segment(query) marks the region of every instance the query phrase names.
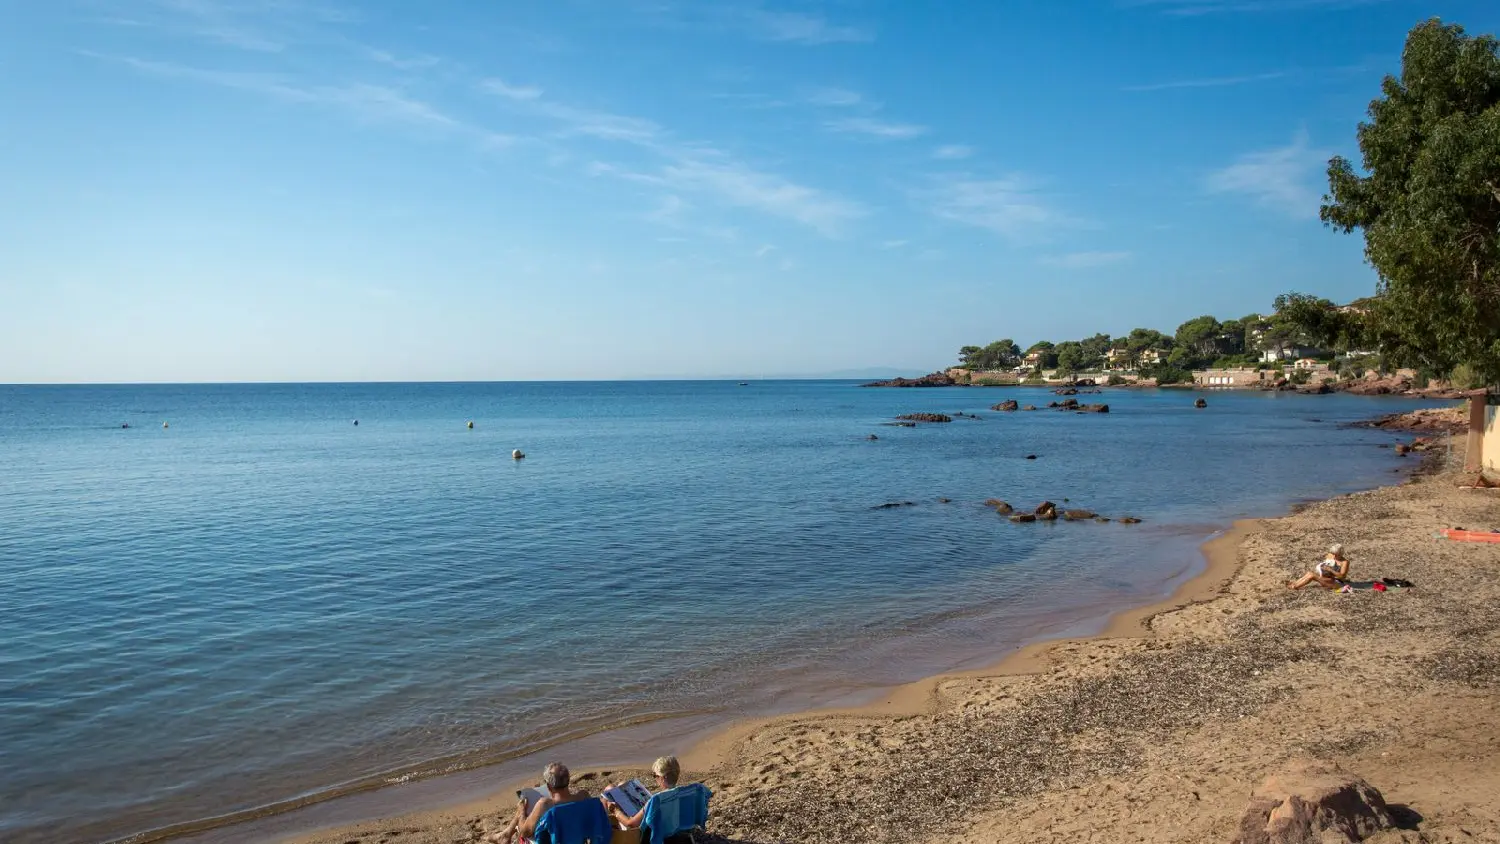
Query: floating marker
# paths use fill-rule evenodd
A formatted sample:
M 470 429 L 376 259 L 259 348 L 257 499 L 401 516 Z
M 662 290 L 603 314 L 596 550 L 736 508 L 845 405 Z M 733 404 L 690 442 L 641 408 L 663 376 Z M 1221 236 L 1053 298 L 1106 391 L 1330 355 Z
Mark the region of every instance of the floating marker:
M 471 420 L 467 422 L 467 428 L 470 429 L 474 429 L 475 426 L 473 421 Z
M 511 457 L 516 460 L 525 459 L 525 454 L 519 449 L 513 449 Z

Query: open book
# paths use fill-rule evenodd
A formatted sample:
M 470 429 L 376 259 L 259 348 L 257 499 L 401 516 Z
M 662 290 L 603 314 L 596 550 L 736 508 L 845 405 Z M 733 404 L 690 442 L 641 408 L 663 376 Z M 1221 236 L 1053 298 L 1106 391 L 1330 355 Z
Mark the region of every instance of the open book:
M 638 779 L 632 779 L 619 786 L 610 787 L 604 790 L 603 796 L 618 806 L 628 816 L 633 816 L 643 808 L 652 795 Z
M 544 787 L 538 786 L 534 786 L 521 789 L 517 791 L 517 796 L 526 800 L 526 813 L 529 816 L 536 806 L 538 802 L 548 795 Z

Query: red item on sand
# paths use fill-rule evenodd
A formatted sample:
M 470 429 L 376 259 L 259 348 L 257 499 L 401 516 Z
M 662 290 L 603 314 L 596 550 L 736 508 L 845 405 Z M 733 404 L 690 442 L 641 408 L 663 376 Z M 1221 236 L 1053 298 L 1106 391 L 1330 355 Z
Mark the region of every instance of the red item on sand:
M 1385 584 L 1381 582 L 1376 582 L 1372 584 L 1372 588 L 1376 591 L 1383 592 L 1388 590 Z

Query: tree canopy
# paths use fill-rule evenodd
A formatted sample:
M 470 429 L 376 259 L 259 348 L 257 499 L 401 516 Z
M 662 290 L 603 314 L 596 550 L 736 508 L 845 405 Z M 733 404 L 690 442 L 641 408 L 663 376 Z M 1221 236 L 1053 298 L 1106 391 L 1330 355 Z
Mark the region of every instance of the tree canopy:
M 1017 366 L 1020 360 L 1020 348 L 1012 339 L 1007 338 L 990 343 L 985 347 L 965 346 L 960 349 L 959 356 L 960 366 L 973 370 L 991 370 L 1008 369 Z
M 1329 192 L 1320 214 L 1326 224 L 1345 233 L 1363 231 L 1366 256 L 1379 275 L 1378 296 L 1367 315 L 1368 331 L 1389 342 L 1385 355 L 1442 375 L 1465 363 L 1490 384 L 1500 383 L 1500 59 L 1493 36 L 1468 37 L 1463 28 L 1433 19 L 1416 26 L 1407 36 L 1400 77 L 1387 76 L 1358 131 L 1362 173 L 1343 157 L 1333 157 L 1328 166 Z M 1307 303 L 1292 302 L 1301 311 Z

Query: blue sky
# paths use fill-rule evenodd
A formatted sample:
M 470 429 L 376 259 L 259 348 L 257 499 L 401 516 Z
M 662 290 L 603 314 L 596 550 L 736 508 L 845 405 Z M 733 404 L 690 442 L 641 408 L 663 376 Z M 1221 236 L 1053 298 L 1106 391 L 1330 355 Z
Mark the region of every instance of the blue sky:
M 1343 301 L 1374 290 L 1358 239 L 1326 231 L 1316 219 L 1328 155 L 1355 154 L 1354 129 L 1412 25 L 1433 14 L 1483 33 L 1500 25 L 1500 10 L 1486 0 L 1047 0 L 918 3 L 889 0 L 49 0 L 0 2 L 0 382 L 291 380 L 481 380 L 778 374 L 887 366 L 923 370 L 949 364 L 959 346 L 1011 336 L 1024 344 L 1148 326 L 1170 331 L 1188 317 L 1267 311 L 1276 293 L 1295 288 Z

